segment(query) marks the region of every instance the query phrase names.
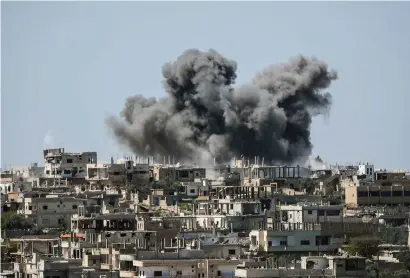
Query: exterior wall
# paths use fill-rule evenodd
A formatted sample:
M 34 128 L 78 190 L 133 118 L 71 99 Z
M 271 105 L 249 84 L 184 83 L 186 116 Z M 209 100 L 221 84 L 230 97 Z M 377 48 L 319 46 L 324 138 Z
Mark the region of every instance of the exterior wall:
M 176 180 L 179 181 L 183 182 L 187 182 L 191 181 L 192 182 L 196 179 L 206 178 L 206 169 L 204 168 L 198 168 L 178 169 L 177 167 L 176 172 Z
M 155 182 L 156 181 L 163 181 L 174 182 L 176 179 L 176 171 L 174 167 L 163 167 L 156 165 L 154 168 L 153 173 Z
M 97 163 L 97 152 L 70 153 L 65 153 L 63 148 L 59 149 L 54 149 L 44 150 L 44 158 L 45 162 L 44 173 L 44 177 L 53 178 L 85 178 L 87 174 L 87 164 L 92 163 Z
M 366 165 L 359 165 L 358 168 L 357 175 L 362 176 L 366 176 L 366 180 L 369 180 L 374 181 L 374 165 L 364 164 Z
M 351 204 L 355 206 L 382 205 L 410 205 L 410 185 L 384 186 L 380 186 L 374 185 L 366 186 L 353 186 L 345 188 L 345 192 L 346 204 Z
M 357 177 L 357 175 L 354 175 L 352 176 L 341 178 L 341 188 L 344 189 L 350 186 L 359 186 L 359 181 Z
M 261 203 L 256 201 L 239 202 L 228 199 L 217 199 L 216 202 L 200 202 L 196 208 L 198 215 L 222 215 L 220 214 L 227 215 L 235 216 L 250 215 L 257 215 L 261 214 Z
M 87 171 L 86 180 L 91 181 L 109 181 L 115 183 L 121 183 L 125 182 L 126 178 L 126 171 L 125 164 L 87 164 Z
M 134 182 L 148 182 L 150 178 L 150 169 L 149 164 L 137 164 L 134 166 L 132 180 Z
M 201 195 L 201 196 L 206 195 L 210 192 L 211 188 L 206 182 L 204 179 L 203 181 L 197 182 L 189 182 L 183 183 L 184 188 L 185 190 L 185 194 L 190 197 L 195 197 Z
M 291 206 L 281 206 L 281 213 L 287 213 L 287 221 L 285 222 L 292 223 L 303 223 L 301 222 L 309 223 L 329 221 L 333 222 L 334 221 L 342 221 L 343 217 L 343 207 L 339 206 L 302 206 L 298 205 L 294 206 L 290 205 Z
M 207 277 L 211 278 L 218 277 L 235 277 L 235 269 L 239 261 L 235 260 L 228 261 L 224 260 L 194 260 L 179 260 L 139 261 L 134 261 L 134 266 L 138 266 L 138 270 L 137 272 L 140 278 L 148 278 L 155 277 L 154 274 L 164 277 Z
M 299 230 L 277 231 L 272 231 L 266 230 L 264 231 L 251 231 L 249 235 L 251 240 L 250 249 L 253 250 L 258 250 L 260 246 L 267 252 L 329 252 L 341 247 L 343 243 L 342 239 L 335 238 L 323 235 L 320 230 Z
M 25 198 L 24 201 L 22 210 L 18 212 L 23 214 L 27 217 L 29 217 L 36 221 L 37 227 L 41 229 L 48 228 L 61 228 L 63 224 L 67 226 L 65 227 L 70 227 L 71 219 L 71 215 L 78 213 L 78 207 L 83 204 L 83 201 L 78 199 L 72 198 Z

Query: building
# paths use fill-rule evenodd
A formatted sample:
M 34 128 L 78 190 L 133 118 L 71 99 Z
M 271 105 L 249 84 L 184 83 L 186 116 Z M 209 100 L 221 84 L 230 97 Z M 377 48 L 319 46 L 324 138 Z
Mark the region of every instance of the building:
M 346 204 L 352 207 L 363 206 L 374 206 L 378 205 L 383 206 L 387 205 L 390 206 L 395 206 L 399 205 L 406 206 L 410 205 L 410 185 L 399 185 L 401 184 L 393 185 L 389 185 L 385 186 L 373 184 L 371 185 L 349 186 L 345 187 L 345 200 Z
M 326 205 L 311 203 L 299 203 L 296 205 L 280 205 L 280 219 L 285 222 L 292 223 L 302 223 L 309 222 L 314 223 L 314 222 L 318 223 L 328 221 L 337 222 L 341 222 L 343 219 L 343 205 Z
M 324 256 L 326 257 L 319 256 L 315 257 L 311 256 L 305 256 L 301 258 L 301 264 L 296 267 L 289 267 L 291 266 L 276 268 L 278 267 L 266 267 L 269 262 L 245 262 L 238 266 L 235 271 L 235 277 L 242 278 L 252 278 L 250 277 L 266 278 L 301 277 L 320 278 L 324 277 L 335 278 L 351 278 L 355 277 L 359 278 L 366 277 L 366 262 L 364 257 L 359 257 L 353 256 L 349 257 L 335 256 Z
M 45 164 L 44 169 L 44 177 L 60 179 L 71 178 L 85 178 L 87 174 L 86 172 L 87 168 L 87 164 L 92 163 L 97 163 L 97 153 L 95 152 L 69 153 L 65 152 L 64 148 L 60 148 L 56 149 L 47 149 L 43 151 Z
M 63 227 L 70 228 L 71 216 L 77 213 L 79 206 L 83 205 L 84 201 L 71 196 L 47 195 L 43 197 L 38 197 L 30 196 L 24 197 L 21 207 L 17 212 L 32 220 L 38 229 L 60 228 Z
M 335 251 L 343 245 L 343 238 L 337 238 L 332 236 L 332 234 L 321 230 L 321 224 L 309 223 L 295 223 L 286 225 L 281 223 L 274 223 L 272 229 L 268 230 L 254 230 L 249 233 L 250 243 L 250 250 L 258 251 L 263 250 L 266 252 L 277 252 L 287 253 L 292 252 L 306 254 L 310 252 L 323 253 L 330 253 Z

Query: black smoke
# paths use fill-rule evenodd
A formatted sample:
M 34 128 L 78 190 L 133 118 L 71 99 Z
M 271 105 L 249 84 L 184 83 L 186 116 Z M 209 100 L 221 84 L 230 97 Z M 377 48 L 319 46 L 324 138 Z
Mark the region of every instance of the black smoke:
M 164 88 L 168 96 L 158 100 L 140 95 L 127 98 L 124 109 L 121 113 L 121 118 L 113 117 L 107 118 L 107 123 L 120 143 L 127 145 L 135 154 L 142 155 L 174 156 L 179 159 L 198 162 L 215 158 L 217 162 L 227 162 L 235 156 L 253 157 L 258 156 L 287 163 L 306 158 L 311 154 L 312 146 L 310 138 L 310 128 L 313 116 L 327 112 L 331 105 L 331 94 L 321 92 L 337 79 L 336 72 L 328 70 L 327 64 L 317 59 L 300 56 L 294 57 L 285 63 L 270 66 L 255 75 L 252 84 L 234 88 L 237 66 L 235 62 L 224 57 L 214 50 L 203 52 L 193 48 L 184 52 L 175 62 L 165 64 L 162 69 Z

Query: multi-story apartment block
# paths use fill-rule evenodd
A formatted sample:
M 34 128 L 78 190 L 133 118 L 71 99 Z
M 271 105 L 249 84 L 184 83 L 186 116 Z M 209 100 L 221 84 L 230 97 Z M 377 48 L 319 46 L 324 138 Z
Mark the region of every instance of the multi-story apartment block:
M 345 201 L 347 205 L 355 207 L 358 206 L 374 206 L 379 205 L 383 206 L 387 205 L 391 206 L 395 206 L 399 205 L 406 206 L 410 205 L 410 185 L 399 185 L 401 184 L 386 186 L 377 185 L 369 185 L 351 186 L 345 187 Z
M 366 267 L 366 258 L 355 256 L 302 256 L 300 265 L 297 267 L 284 267 L 280 268 L 274 267 L 266 267 L 269 262 L 244 262 L 237 267 L 235 273 L 235 277 L 240 278 L 256 277 L 261 278 L 272 278 L 301 277 L 320 278 L 324 277 L 335 278 L 362 278 L 367 276 Z
M 291 223 L 293 224 L 274 223 L 270 230 L 254 230 L 249 233 L 250 241 L 250 249 L 256 251 L 261 249 L 267 252 L 295 252 L 299 253 L 318 252 L 333 252 L 343 245 L 343 238 L 335 238 L 329 233 L 322 231 L 320 224 L 312 223 Z
M 343 205 L 328 205 L 309 203 L 299 203 L 295 205 L 281 205 L 279 213 L 280 213 L 280 219 L 285 222 L 292 223 L 316 222 L 318 223 L 327 221 L 338 222 L 343 220 Z
M 35 224 L 38 229 L 59 228 L 66 227 L 66 229 L 70 229 L 71 216 L 77 212 L 79 206 L 83 205 L 84 201 L 71 196 L 47 195 L 43 197 L 24 197 L 22 201 L 21 207 L 17 212 L 23 215 Z
M 87 168 L 87 164 L 92 163 L 97 163 L 97 153 L 95 152 L 69 153 L 65 152 L 64 148 L 59 148 L 57 149 L 47 149 L 43 151 L 45 164 L 44 171 L 44 177 L 51 178 L 63 179 L 68 178 L 85 178 L 87 174 L 86 172 Z
M 179 166 L 177 167 L 173 165 L 154 165 L 153 170 L 153 176 L 154 180 L 158 181 L 173 182 L 177 181 L 180 182 L 193 182 L 197 179 L 202 179 L 206 178 L 206 169 L 197 167 L 189 167 Z

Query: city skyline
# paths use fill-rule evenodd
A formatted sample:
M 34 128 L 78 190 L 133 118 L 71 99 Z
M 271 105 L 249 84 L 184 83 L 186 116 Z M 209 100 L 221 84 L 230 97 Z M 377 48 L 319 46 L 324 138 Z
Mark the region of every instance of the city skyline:
M 53 147 L 62 147 L 72 152 L 96 151 L 103 162 L 120 153 L 132 154 L 114 140 L 104 122 L 107 116 L 118 114 L 128 96 L 142 94 L 148 97 L 161 97 L 165 94 L 161 84 L 161 67 L 165 62 L 174 60 L 184 49 L 197 48 L 205 51 L 213 47 L 225 56 L 238 62 L 239 70 L 236 84 L 249 83 L 255 73 L 267 65 L 280 63 L 295 55 L 315 56 L 324 60 L 339 73 L 339 78 L 328 90 L 333 96 L 333 108 L 325 119 L 318 117 L 313 120 L 311 135 L 314 147 L 313 156 L 318 155 L 331 164 L 348 162 L 367 161 L 381 168 L 397 169 L 408 168 L 410 153 L 404 140 L 409 137 L 405 112 L 409 97 L 404 93 L 409 84 L 405 74 L 410 71 L 409 38 L 403 33 L 410 20 L 406 16 L 410 10 L 409 3 L 298 3 L 294 2 L 236 3 L 187 3 L 152 3 L 136 2 L 118 3 L 76 2 L 56 3 L 2 2 L 2 151 L 1 156 L 2 164 L 18 166 L 41 161 L 41 153 L 46 141 Z M 224 18 L 223 23 L 208 18 L 211 12 L 214 18 Z M 184 17 L 177 16 L 179 11 L 184 11 Z

